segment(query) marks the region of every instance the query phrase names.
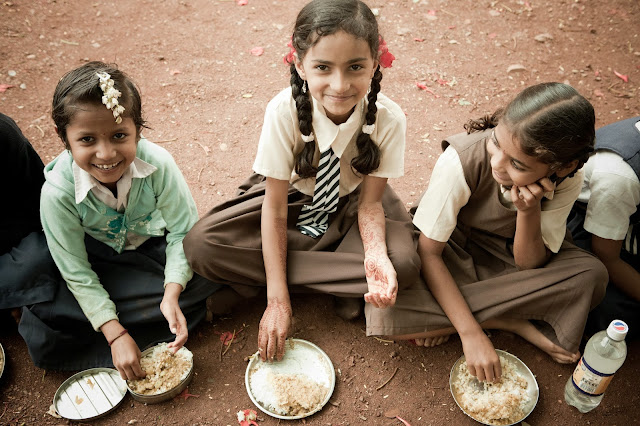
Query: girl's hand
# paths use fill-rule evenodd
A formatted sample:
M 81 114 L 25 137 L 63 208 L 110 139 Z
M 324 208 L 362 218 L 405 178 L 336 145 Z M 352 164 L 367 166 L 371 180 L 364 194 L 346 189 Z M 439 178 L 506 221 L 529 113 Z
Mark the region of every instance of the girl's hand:
M 122 379 L 125 380 L 134 380 L 143 378 L 147 375 L 142 369 L 140 364 L 141 352 L 134 340 L 129 334 L 125 334 L 115 340 L 111 346 L 112 360 L 115 367 L 119 372 Z
M 160 309 L 167 321 L 171 332 L 176 335 L 175 340 L 166 346 L 171 349 L 174 354 L 186 343 L 188 336 L 188 331 L 186 321 L 178 302 L 179 296 L 182 291 L 182 285 L 175 283 L 167 283 L 165 287 L 165 293 L 160 305 Z
M 555 189 L 555 185 L 549 178 L 545 177 L 529 185 L 519 187 L 514 184 L 511 188 L 511 197 L 515 206 L 518 211 L 526 211 L 536 207 L 540 208 L 540 203 L 543 197 L 544 193 L 552 191 Z
M 284 355 L 286 339 L 290 330 L 292 313 L 290 302 L 283 302 L 276 298 L 270 300 L 260 322 L 258 340 L 259 354 L 262 361 L 274 361 L 274 356 L 279 362 Z
M 467 336 L 460 336 L 463 345 L 463 349 L 468 367 L 469 373 L 480 381 L 494 382 L 500 380 L 501 376 L 501 367 L 499 358 L 490 340 L 484 332 L 482 330 Z
M 385 308 L 395 304 L 398 288 L 396 272 L 388 256 L 366 256 L 364 264 L 368 287 L 369 292 L 364 295 L 365 301 L 378 308 Z

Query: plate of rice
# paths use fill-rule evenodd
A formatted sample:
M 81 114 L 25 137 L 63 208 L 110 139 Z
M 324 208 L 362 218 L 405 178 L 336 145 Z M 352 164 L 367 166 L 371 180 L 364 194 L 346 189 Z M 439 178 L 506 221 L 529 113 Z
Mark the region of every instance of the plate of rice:
M 161 343 L 142 352 L 140 363 L 142 368 L 146 373 L 146 377 L 138 380 L 127 380 L 127 386 L 133 398 L 139 401 L 149 403 L 157 403 L 171 399 L 179 394 L 186 388 L 193 375 L 193 355 L 187 348 L 182 347 L 174 355 L 171 349 L 167 347 L 167 343 Z
M 261 411 L 275 418 L 291 420 L 307 417 L 321 410 L 329 400 L 335 387 L 335 372 L 332 362 L 325 352 L 313 343 L 300 339 L 288 339 L 286 345 L 285 355 L 281 361 L 263 362 L 260 358 L 258 352 L 252 355 L 246 370 L 245 383 L 247 391 L 252 401 Z
M 450 390 L 455 401 L 462 411 L 470 417 L 479 422 L 486 425 L 514 425 L 524 420 L 533 410 L 537 403 L 539 395 L 539 388 L 534 375 L 520 359 L 503 350 L 495 350 L 499 356 L 502 369 L 501 381 L 496 383 L 478 382 L 476 378 L 469 373 L 465 357 L 459 358 L 452 368 L 450 375 Z

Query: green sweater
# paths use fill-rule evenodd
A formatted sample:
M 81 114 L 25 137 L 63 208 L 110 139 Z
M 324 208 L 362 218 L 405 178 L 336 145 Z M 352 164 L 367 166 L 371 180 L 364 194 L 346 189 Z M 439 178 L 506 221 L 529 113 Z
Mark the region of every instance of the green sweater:
M 167 240 L 165 274 L 164 284 L 172 282 L 181 284 L 184 288 L 193 275 L 185 256 L 182 243 L 184 237 L 198 219 L 196 206 L 187 184 L 172 156 L 163 148 L 142 138 L 138 143 L 137 157 L 158 169 L 146 178 L 133 178 L 126 209 L 120 213 L 99 201 L 91 191 L 79 205 L 75 201 L 75 185 L 72 166 L 73 159 L 69 151 L 64 151 L 45 167 L 45 181 L 41 194 L 41 220 L 52 257 L 75 298 L 96 331 L 105 323 L 117 317 L 116 308 L 90 264 L 84 241 L 85 233 L 108 245 L 120 254 L 125 249 L 127 232 L 133 232 L 139 235 L 154 237 L 166 235 Z

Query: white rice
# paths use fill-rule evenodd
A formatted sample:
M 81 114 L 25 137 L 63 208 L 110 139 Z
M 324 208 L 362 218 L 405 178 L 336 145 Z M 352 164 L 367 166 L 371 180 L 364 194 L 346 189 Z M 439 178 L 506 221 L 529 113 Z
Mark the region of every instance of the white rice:
M 288 348 L 282 361 L 270 363 L 263 362 L 258 359 L 256 367 L 250 372 L 249 381 L 252 395 L 267 410 L 283 416 L 296 416 L 308 413 L 321 406 L 328 393 L 330 384 L 330 374 L 323 358 L 311 348 L 303 345 L 296 345 L 294 349 Z
M 518 373 L 514 363 L 504 357 L 500 356 L 500 361 L 502 368 L 501 382 L 495 383 L 481 382 L 483 390 L 479 390 L 473 382 L 477 379 L 468 372 L 466 361 L 461 362 L 458 368 L 457 380 L 453 383 L 453 387 L 462 408 L 477 421 L 493 425 L 509 425 L 519 421 L 526 415 L 526 408 L 531 399 L 527 391 L 528 381 Z
M 174 355 L 167 346 L 167 343 L 161 343 L 153 348 L 151 352 L 142 357 L 140 361 L 142 369 L 146 372 L 146 377 L 142 379 L 138 380 L 127 381 L 129 388 L 134 392 L 138 394 L 149 395 L 155 395 L 163 393 L 172 389 L 179 385 L 179 383 L 187 377 L 193 365 L 193 353 L 184 347 L 180 348 Z

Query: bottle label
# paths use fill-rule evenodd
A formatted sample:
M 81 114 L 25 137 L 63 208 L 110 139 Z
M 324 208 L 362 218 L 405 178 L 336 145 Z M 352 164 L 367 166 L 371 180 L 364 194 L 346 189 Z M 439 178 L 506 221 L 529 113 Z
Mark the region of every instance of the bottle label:
M 613 377 L 613 374 L 604 374 L 599 372 L 594 369 L 581 357 L 580 361 L 573 373 L 572 380 L 573 383 L 576 388 L 583 393 L 590 396 L 599 396 L 603 394 L 611 381 Z

